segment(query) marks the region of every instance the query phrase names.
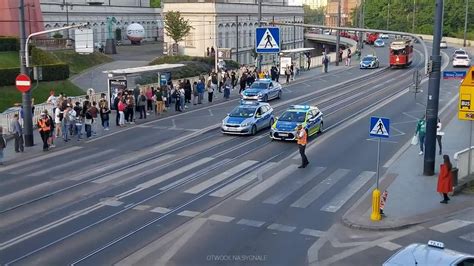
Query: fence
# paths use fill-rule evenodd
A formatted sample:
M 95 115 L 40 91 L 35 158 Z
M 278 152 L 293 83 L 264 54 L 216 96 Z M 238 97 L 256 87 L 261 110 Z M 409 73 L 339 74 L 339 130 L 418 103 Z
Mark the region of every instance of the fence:
M 469 156 L 469 148 L 467 148 L 458 152 L 454 154 L 454 161 L 455 159 L 457 165 L 455 166 L 459 169 L 458 172 L 458 178 L 459 180 L 464 179 L 469 177 L 469 176 L 474 174 L 474 146 L 471 147 L 471 152 L 473 155 L 470 159 Z M 471 158 L 471 166 L 470 173 L 468 173 L 469 158 L 470 160 Z

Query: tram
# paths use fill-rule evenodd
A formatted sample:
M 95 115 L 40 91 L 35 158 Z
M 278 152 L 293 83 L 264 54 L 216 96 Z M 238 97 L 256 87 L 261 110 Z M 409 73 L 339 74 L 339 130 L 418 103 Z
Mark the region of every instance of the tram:
M 410 65 L 411 65 L 413 58 L 413 45 L 411 40 L 405 39 L 397 39 L 399 40 L 394 40 L 390 45 L 390 57 L 389 59 L 390 67 L 406 67 Z

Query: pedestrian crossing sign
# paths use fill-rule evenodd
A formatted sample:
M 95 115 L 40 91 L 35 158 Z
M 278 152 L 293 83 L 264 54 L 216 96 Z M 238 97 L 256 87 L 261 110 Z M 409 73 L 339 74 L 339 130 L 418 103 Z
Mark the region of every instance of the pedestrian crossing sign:
M 279 28 L 275 27 L 263 27 L 261 28 L 256 28 L 256 52 L 259 53 L 276 53 L 280 52 L 280 33 Z
M 369 132 L 370 136 L 388 138 L 390 135 L 390 120 L 387 118 L 375 117 L 371 117 L 370 122 L 370 130 Z

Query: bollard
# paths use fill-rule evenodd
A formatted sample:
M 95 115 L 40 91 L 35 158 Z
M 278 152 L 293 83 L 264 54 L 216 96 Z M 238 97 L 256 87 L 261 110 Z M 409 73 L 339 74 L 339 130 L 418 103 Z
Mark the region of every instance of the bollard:
M 373 191 L 372 198 L 372 207 L 371 220 L 375 221 L 379 221 L 381 220 L 380 207 L 380 190 L 376 189 Z

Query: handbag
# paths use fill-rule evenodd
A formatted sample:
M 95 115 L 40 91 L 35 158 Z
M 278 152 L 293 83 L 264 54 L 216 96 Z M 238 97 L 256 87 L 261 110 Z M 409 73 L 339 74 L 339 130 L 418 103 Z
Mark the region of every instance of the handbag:
M 419 140 L 418 141 L 418 137 L 419 136 L 415 135 L 412 137 L 411 144 L 412 145 L 417 145 Z

